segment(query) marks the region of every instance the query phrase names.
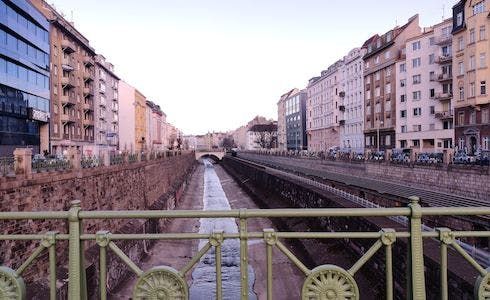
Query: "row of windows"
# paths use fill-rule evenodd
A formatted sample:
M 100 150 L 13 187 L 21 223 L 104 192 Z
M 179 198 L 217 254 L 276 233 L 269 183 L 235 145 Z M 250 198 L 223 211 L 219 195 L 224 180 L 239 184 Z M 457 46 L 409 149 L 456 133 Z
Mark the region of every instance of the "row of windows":
M 11 62 L 4 59 L 0 57 L 0 74 L 6 74 L 10 77 L 19 79 L 33 86 L 44 89 L 49 89 L 49 77 Z
M 477 124 L 477 118 L 476 111 L 473 111 L 469 113 L 469 117 L 467 121 L 466 122 L 465 113 L 464 111 L 458 113 L 458 118 L 457 116 L 458 124 L 459 125 L 463 125 L 468 124 L 470 125 Z M 481 114 L 481 124 L 485 124 L 490 123 L 490 110 L 488 109 L 482 109 Z
M 476 29 L 472 27 L 469 31 L 468 40 L 468 44 L 472 44 L 476 42 Z M 479 27 L 479 31 L 478 38 L 479 41 L 483 41 L 486 40 L 486 26 L 484 25 Z M 463 36 L 461 36 L 460 38 L 459 36 L 457 43 L 458 47 L 458 51 L 460 51 L 464 50 L 465 46 L 465 41 Z
M 24 16 L 18 13 L 11 7 L 6 4 L 4 0 L 0 0 L 0 15 L 6 15 L 10 21 L 14 21 L 22 27 L 28 30 L 32 34 L 38 38 L 46 43 L 49 43 L 49 33 L 45 29 L 40 27 L 24 17 Z
M 47 69 L 49 65 L 49 55 L 42 51 L 8 33 L 1 29 L 0 30 L 0 47 L 4 47 L 9 50 L 13 52 L 18 53 L 29 58 L 33 62 L 39 66 Z
M 42 111 L 49 112 L 49 100 L 30 94 L 19 91 L 9 87 L 4 86 L 0 86 L 0 106 L 4 108 L 4 111 L 24 115 L 23 111 L 26 111 L 26 107 L 32 107 Z
M 473 97 L 477 96 L 477 86 L 475 82 L 471 82 L 470 84 L 469 82 L 469 93 L 468 97 Z M 479 95 L 483 96 L 487 94 L 486 87 L 486 81 L 480 81 L 479 88 Z M 461 101 L 465 100 L 465 91 L 464 86 L 460 86 L 462 87 L 459 87 L 459 100 Z
M 38 124 L 37 122 L 25 119 L 5 116 L 0 115 L 0 132 L 17 133 L 26 134 L 39 135 L 39 130 Z

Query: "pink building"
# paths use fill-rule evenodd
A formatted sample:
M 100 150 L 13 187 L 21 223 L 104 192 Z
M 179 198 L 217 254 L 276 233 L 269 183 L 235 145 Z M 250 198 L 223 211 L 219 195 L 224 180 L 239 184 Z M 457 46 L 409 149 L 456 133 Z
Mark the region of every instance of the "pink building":
M 396 127 L 396 148 L 410 148 L 418 152 L 440 152 L 453 146 L 454 131 L 453 126 L 453 110 L 451 106 L 453 73 L 452 68 L 452 20 L 448 19 L 438 24 L 423 30 L 422 34 L 406 40 L 405 56 L 396 65 L 396 71 L 398 78 L 396 93 L 397 122 Z
M 124 121 L 119 123 L 119 146 L 120 150 L 133 152 L 136 148 L 135 145 L 136 135 L 135 131 L 136 123 L 135 117 L 136 115 L 135 108 L 135 88 L 125 82 L 121 80 L 119 83 L 119 118 Z

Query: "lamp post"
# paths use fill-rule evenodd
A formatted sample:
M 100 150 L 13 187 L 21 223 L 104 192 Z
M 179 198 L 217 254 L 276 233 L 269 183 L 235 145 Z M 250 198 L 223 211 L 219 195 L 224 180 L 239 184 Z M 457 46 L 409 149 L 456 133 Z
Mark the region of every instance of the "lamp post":
M 377 151 L 379 154 L 380 150 L 380 125 L 383 126 L 384 122 L 382 121 L 381 120 L 378 124 L 377 131 Z

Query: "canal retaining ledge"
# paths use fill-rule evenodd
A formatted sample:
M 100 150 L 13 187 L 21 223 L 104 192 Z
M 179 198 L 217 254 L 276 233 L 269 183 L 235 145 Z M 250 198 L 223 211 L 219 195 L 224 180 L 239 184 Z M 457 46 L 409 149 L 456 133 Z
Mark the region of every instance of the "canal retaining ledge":
M 257 164 L 226 156 L 221 164 L 260 204 L 261 208 L 296 208 L 363 207 L 319 186 L 299 181 L 292 173 L 291 176 Z M 295 230 L 307 228 L 312 231 L 359 231 L 376 232 L 384 228 L 390 228 L 400 231 L 406 231 L 407 227 L 389 218 L 371 217 L 363 218 L 320 218 L 291 223 L 284 222 L 282 230 Z M 471 299 L 473 295 L 473 289 L 477 274 L 471 266 L 453 250 L 448 250 L 448 257 L 449 262 L 448 281 L 451 288 L 451 299 Z M 427 299 L 438 299 L 440 290 L 439 277 L 440 267 L 439 242 L 427 238 L 424 242 L 424 250 L 426 274 Z M 406 299 L 406 267 L 407 245 L 405 239 L 399 239 L 393 246 L 395 291 L 397 299 Z M 376 291 L 382 292 L 384 288 L 384 256 L 379 253 L 369 261 L 365 267 L 371 278 L 376 278 L 376 282 L 372 282 L 368 291 L 362 291 L 363 295 L 371 295 L 362 299 L 370 299 L 383 298 L 382 293 L 376 296 Z M 321 241 L 301 240 L 304 249 L 314 265 L 319 265 L 331 259 Z M 360 257 L 370 246 L 369 241 L 349 239 L 342 239 L 342 248 L 353 257 Z
M 24 176 L 17 176 L 13 178 L 4 178 L 0 183 L 0 212 L 18 211 L 67 211 L 72 200 L 80 200 L 82 210 L 170 210 L 175 208 L 186 186 L 186 182 L 196 163 L 194 153 L 182 153 L 172 156 L 167 156 L 151 160 L 143 160 L 93 168 L 46 172 Z M 108 230 L 114 233 L 137 233 L 146 232 L 151 233 L 162 232 L 166 225 L 166 221 L 118 220 L 85 221 L 84 226 L 86 232 L 95 232 L 99 230 Z M 26 271 L 23 276 L 27 281 L 28 299 L 46 299 L 50 296 L 47 288 L 48 268 L 48 260 L 42 254 Z M 62 221 L 54 220 L 30 221 L 1 221 L 2 234 L 25 234 L 52 231 L 67 232 L 67 224 Z M 0 250 L 0 265 L 6 265 L 18 268 L 38 246 L 38 243 L 30 241 L 3 241 Z M 97 289 L 98 248 L 94 243 L 86 242 L 85 247 L 86 271 L 89 291 L 95 293 Z M 125 279 L 129 271 L 126 265 L 110 253 L 108 257 L 108 276 L 107 285 L 109 290 L 114 289 Z M 68 256 L 67 243 L 61 240 L 57 246 L 58 276 L 58 296 L 63 299 L 66 292 L 67 278 L 66 264 Z M 151 245 L 142 241 L 122 241 L 117 244 L 136 264 L 146 255 L 144 250 Z

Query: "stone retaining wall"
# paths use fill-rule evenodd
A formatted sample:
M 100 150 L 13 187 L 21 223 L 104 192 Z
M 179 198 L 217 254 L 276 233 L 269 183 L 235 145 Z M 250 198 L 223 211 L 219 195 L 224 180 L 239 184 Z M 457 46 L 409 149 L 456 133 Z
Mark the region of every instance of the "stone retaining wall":
M 186 181 L 193 169 L 196 160 L 193 152 L 155 160 L 94 168 L 34 174 L 30 176 L 17 176 L 13 178 L 3 178 L 0 182 L 0 211 L 55 211 L 68 210 L 71 200 L 81 200 L 82 210 L 134 210 L 157 209 L 173 209 L 180 197 Z M 162 230 L 166 222 L 150 221 L 125 221 L 121 220 L 105 221 L 84 221 L 84 232 L 93 233 L 99 230 L 108 230 L 112 232 L 141 233 L 143 229 L 149 232 L 157 232 Z M 2 234 L 36 234 L 54 230 L 66 234 L 68 230 L 67 222 L 58 220 L 29 221 L 17 221 L 1 222 Z M 48 263 L 47 254 L 43 253 L 23 274 L 28 283 L 29 299 L 44 299 L 48 276 Z M 25 242 L 2 242 L 0 249 L 0 264 L 14 269 L 18 268 L 40 243 L 26 240 Z M 86 254 L 87 279 L 89 284 L 97 282 L 98 249 L 94 242 L 85 242 Z M 59 242 L 57 246 L 58 284 L 62 296 L 67 276 L 67 242 Z M 127 268 L 116 259 L 110 257 L 108 286 L 113 289 L 127 275 Z M 116 243 L 137 263 L 145 254 L 142 241 Z

